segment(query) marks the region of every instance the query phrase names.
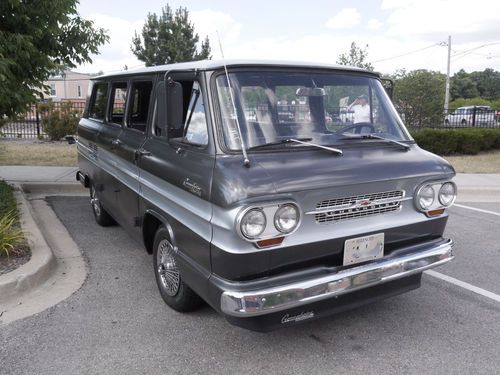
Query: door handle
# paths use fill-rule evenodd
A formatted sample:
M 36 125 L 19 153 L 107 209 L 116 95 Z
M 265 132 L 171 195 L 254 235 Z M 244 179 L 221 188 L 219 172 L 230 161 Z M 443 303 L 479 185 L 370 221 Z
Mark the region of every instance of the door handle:
M 111 142 L 111 149 L 115 149 L 119 146 L 121 142 L 117 139 L 113 140 Z
M 135 160 L 138 160 L 139 157 L 146 156 L 150 156 L 152 155 L 151 152 L 148 151 L 144 149 L 137 149 L 135 152 Z

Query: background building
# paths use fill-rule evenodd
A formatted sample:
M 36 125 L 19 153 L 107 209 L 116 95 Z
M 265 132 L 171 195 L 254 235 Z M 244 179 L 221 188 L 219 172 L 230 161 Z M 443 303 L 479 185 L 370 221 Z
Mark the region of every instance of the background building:
M 46 83 L 50 88 L 50 92 L 43 97 L 46 99 L 50 99 L 55 102 L 62 101 L 81 102 L 85 102 L 89 84 L 89 81 L 93 75 L 74 72 L 70 70 L 66 70 L 62 73 L 57 75 L 51 76 Z

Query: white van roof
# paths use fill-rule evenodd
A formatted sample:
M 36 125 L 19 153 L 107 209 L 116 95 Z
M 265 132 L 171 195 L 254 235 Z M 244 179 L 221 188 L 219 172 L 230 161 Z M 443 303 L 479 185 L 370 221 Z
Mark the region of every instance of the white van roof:
M 228 67 L 248 67 L 257 66 L 280 67 L 308 68 L 331 69 L 349 71 L 364 72 L 378 75 L 378 74 L 361 68 L 332 64 L 310 62 L 290 61 L 268 60 L 233 60 L 227 59 L 225 60 L 204 60 L 164 65 L 155 66 L 123 71 L 115 73 L 102 75 L 94 78 L 100 78 L 116 76 L 144 74 L 158 72 L 165 72 L 171 70 L 214 70 L 223 68 L 224 64 Z

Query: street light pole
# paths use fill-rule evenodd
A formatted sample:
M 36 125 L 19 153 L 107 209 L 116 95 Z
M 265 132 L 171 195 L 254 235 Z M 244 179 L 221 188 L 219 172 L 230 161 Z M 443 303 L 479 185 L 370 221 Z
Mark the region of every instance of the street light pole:
M 448 51 L 447 66 L 446 83 L 445 92 L 445 96 L 444 109 L 446 115 L 449 107 L 449 103 L 450 83 L 450 69 L 451 49 L 451 36 L 452 35 L 448 36 Z

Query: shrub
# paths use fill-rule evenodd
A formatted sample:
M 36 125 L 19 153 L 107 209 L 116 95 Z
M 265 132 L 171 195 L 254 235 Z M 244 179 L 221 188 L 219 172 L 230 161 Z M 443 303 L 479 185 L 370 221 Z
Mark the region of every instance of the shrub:
M 481 151 L 485 151 L 493 149 L 500 149 L 500 129 L 436 129 L 429 128 L 425 129 L 413 131 L 412 135 L 419 146 L 429 151 L 440 155 L 463 154 L 475 155 Z
M 12 212 L 2 216 L 0 214 L 0 256 L 10 256 L 11 253 L 16 253 L 19 247 L 22 243 L 24 239 L 24 235 L 17 222 L 17 214 L 14 212 Z
M 51 140 L 58 140 L 67 135 L 75 134 L 80 115 L 78 111 L 72 108 L 72 104 L 68 102 L 64 103 L 60 103 L 59 108 L 56 108 L 54 102 L 48 102 L 40 105 L 39 108 L 41 114 L 44 130 L 48 135 Z

